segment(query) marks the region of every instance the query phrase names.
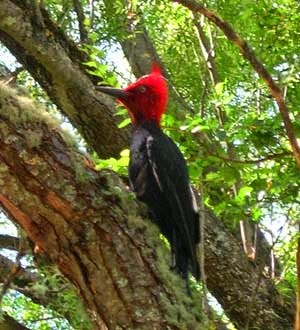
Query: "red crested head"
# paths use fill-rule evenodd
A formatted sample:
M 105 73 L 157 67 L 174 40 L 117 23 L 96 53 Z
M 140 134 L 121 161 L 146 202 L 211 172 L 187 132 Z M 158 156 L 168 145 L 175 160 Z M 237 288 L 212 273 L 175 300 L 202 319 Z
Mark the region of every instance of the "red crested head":
M 165 112 L 167 101 L 167 85 L 165 80 L 158 65 L 153 65 L 152 70 L 150 74 L 142 77 L 124 89 L 128 96 L 124 99 L 119 99 L 125 106 L 128 110 L 130 116 L 134 124 L 150 120 L 157 122 L 159 124 L 163 113 Z
M 97 89 L 103 92 L 116 97 L 127 109 L 131 118 L 133 123 L 136 124 L 142 123 L 148 121 L 155 121 L 159 126 L 162 115 L 165 111 L 167 102 L 167 85 L 165 80 L 158 65 L 153 64 L 151 73 L 138 79 L 138 80 L 122 90 L 114 89 L 103 87 L 98 87 Z

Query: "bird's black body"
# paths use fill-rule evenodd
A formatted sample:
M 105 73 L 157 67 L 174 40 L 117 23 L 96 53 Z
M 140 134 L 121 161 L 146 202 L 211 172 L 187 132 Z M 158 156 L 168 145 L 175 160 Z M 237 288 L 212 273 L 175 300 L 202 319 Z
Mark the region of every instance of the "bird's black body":
M 131 140 L 130 153 L 129 176 L 132 188 L 140 200 L 146 203 L 149 209 L 151 217 L 159 227 L 164 236 L 169 240 L 171 247 L 173 260 L 172 265 L 182 277 L 187 278 L 188 270 L 198 279 L 200 275 L 199 267 L 196 256 L 196 245 L 199 241 L 199 218 L 194 196 L 189 183 L 188 174 L 186 163 L 181 153 L 175 143 L 167 136 L 163 133 L 157 123 L 150 120 L 138 125 L 134 125 Z

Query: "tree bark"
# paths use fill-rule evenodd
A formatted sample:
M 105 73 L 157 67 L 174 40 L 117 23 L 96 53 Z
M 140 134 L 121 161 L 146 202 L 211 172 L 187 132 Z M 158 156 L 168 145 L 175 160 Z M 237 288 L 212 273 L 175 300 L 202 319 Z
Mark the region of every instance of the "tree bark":
M 241 282 L 239 283 L 232 278 L 227 282 L 223 283 L 225 277 L 223 273 L 228 265 L 237 260 L 236 269 L 237 273 L 243 273 L 242 268 L 239 263 L 247 257 L 243 255 L 242 241 L 238 230 L 234 231 L 234 235 L 229 234 L 225 227 L 216 218 L 210 211 L 209 225 L 205 226 L 205 235 L 212 231 L 210 226 L 217 228 L 218 238 L 222 232 L 226 233 L 226 237 L 222 242 L 226 245 L 235 246 L 235 255 L 234 260 L 230 260 L 231 248 L 220 247 L 219 249 L 223 254 L 230 253 L 227 256 L 223 255 L 220 259 L 215 266 L 216 268 L 220 267 L 218 271 L 207 276 L 208 286 L 211 292 L 219 301 L 226 312 L 230 315 L 231 319 L 239 328 L 244 327 L 246 323 L 251 330 L 252 322 L 256 317 L 255 314 L 260 312 L 260 308 L 265 309 L 264 304 L 269 300 L 274 303 L 272 308 L 276 309 L 278 307 L 279 314 L 279 319 L 284 320 L 285 315 L 281 313 L 283 301 L 279 296 L 273 300 L 271 291 L 269 292 L 271 296 L 267 297 L 268 293 L 260 302 L 261 297 L 259 293 L 262 283 L 262 273 L 266 268 L 270 268 L 271 258 L 270 259 L 271 248 L 264 235 L 260 229 L 249 225 L 249 236 L 254 234 L 254 230 L 257 230 L 257 239 L 255 264 L 248 260 L 246 264 L 250 265 L 256 273 L 255 280 L 253 276 L 241 276 Z M 161 63 L 159 57 L 145 28 L 142 23 L 137 25 L 138 33 L 132 33 L 130 38 L 125 38 L 119 40 L 125 55 L 133 70 L 134 74 L 138 77 L 146 74 L 154 61 Z M 291 329 L 291 321 L 293 318 L 294 303 L 292 297 L 289 301 L 285 302 L 289 312 L 288 321 L 282 324 L 283 328 L 286 326 Z M 209 145 L 210 150 L 217 149 L 216 143 L 207 139 L 209 138 L 205 135 L 197 135 L 200 145 Z M 241 301 L 238 297 L 233 298 L 229 292 L 234 290 L 235 283 L 237 285 L 236 290 L 245 298 L 242 310 L 236 305 L 236 301 Z M 266 320 L 261 319 L 260 326 L 272 327 L 272 320 L 267 318 Z M 253 285 L 241 290 L 242 283 L 247 277 L 247 282 L 253 279 Z M 136 17 L 129 15 L 123 18 L 126 22 L 126 27 L 137 22 L 131 22 L 131 17 Z M 220 244 L 216 241 L 208 248 L 212 251 Z M 176 103 L 180 109 L 180 103 L 177 98 L 172 101 Z M 110 1 L 104 1 L 107 7 L 111 6 Z M 278 261 L 275 262 L 277 273 L 279 266 Z M 208 275 L 212 271 L 210 263 L 209 266 Z M 255 320 L 254 324 L 259 324 L 259 320 Z M 271 280 L 264 279 L 264 281 L 271 283 Z M 278 325 L 275 320 L 274 329 Z M 217 75 L 214 71 L 214 81 Z M 223 264 L 220 260 L 227 260 Z M 209 259 L 206 257 L 205 265 Z M 235 265 L 232 270 L 234 273 Z M 222 288 L 218 287 L 221 283 Z M 138 21 L 143 19 L 139 17 Z M 130 29 L 126 32 L 130 33 Z M 268 274 L 267 270 L 264 274 Z M 214 281 L 212 277 L 216 277 Z M 257 306 L 253 308 L 256 303 Z M 277 307 L 274 306 L 278 303 Z
M 18 249 L 19 243 L 19 239 L 16 237 L 8 235 L 0 235 L 0 249 L 9 249 L 17 251 Z
M 152 329 L 185 329 L 190 325 L 195 328 L 196 316 L 189 312 L 192 303 L 186 297 L 184 286 L 179 279 L 168 271 L 168 263 L 164 258 L 168 258 L 168 251 L 162 250 L 155 226 L 147 226 L 137 213 L 138 207 L 128 190 L 115 174 L 107 171 L 96 172 L 85 158 L 79 154 L 69 138 L 64 137 L 58 126 L 43 116 L 42 109 L 37 109 L 27 100 L 17 98 L 4 88 L 0 92 L 0 151 L 0 203 L 7 213 L 24 228 L 28 235 L 58 266 L 60 270 L 75 286 L 91 314 L 96 329 L 149 329 L 150 323 Z M 174 287 L 179 287 L 174 293 Z
M 24 228 L 28 235 L 58 266 L 60 270 L 74 285 L 92 315 L 95 328 L 114 329 L 118 326 L 123 329 L 164 329 L 196 329 L 200 326 L 196 312 L 192 312 L 192 302 L 186 296 L 183 281 L 169 271 L 169 252 L 163 248 L 154 225 L 142 220 L 143 211 L 116 175 L 108 171 L 96 172 L 82 155 L 78 153 L 75 145 L 41 109 L 23 97 L 18 97 L 10 90 L 0 85 L 0 203 L 7 213 Z M 284 303 L 271 280 L 262 276 L 255 265 L 249 262 L 244 255 L 240 243 L 211 213 L 205 215 L 205 260 L 208 288 L 221 303 L 231 320 L 241 329 L 248 320 L 252 328 L 289 329 L 293 322 L 293 309 L 290 302 Z
M 3 319 L 0 320 L 0 329 L 3 330 L 30 330 L 30 329 L 26 327 L 19 323 L 11 317 L 9 315 L 5 314 L 3 315 Z
M 50 261 L 45 262 L 46 257 L 45 253 L 40 255 L 35 255 L 35 259 L 43 259 L 43 276 L 29 270 L 19 266 L 14 262 L 0 254 L 0 282 L 3 289 L 3 285 L 8 289 L 12 289 L 22 294 L 31 299 L 32 302 L 50 309 L 52 311 L 69 321 L 75 330 L 78 328 L 78 322 L 81 322 L 88 329 L 89 321 L 87 316 L 83 315 L 82 307 L 75 292 L 73 287 L 66 278 L 62 277 L 58 271 L 56 266 L 50 263 Z M 71 308 L 66 308 L 64 302 L 72 304 Z M 78 317 L 78 310 L 82 311 L 79 319 Z M 6 294 L 6 290 L 2 290 L 1 294 Z M 56 281 L 52 281 L 52 277 L 55 277 Z M 40 263 L 38 263 L 37 268 L 40 268 Z M 47 285 L 45 279 L 45 278 L 47 278 Z M 0 322 L 0 330 L 2 325 Z M 57 280 L 59 276 L 59 281 Z
M 86 73 L 83 63 L 88 60 L 86 54 L 78 49 L 74 43 L 53 23 L 44 9 L 39 10 L 40 16 L 30 3 L 22 0 L 2 0 L 0 4 L 0 39 L 44 89 L 70 121 L 79 131 L 87 142 L 93 147 L 102 158 L 114 156 L 118 156 L 120 151 L 128 145 L 128 129 L 118 130 L 114 114 L 114 101 L 101 93 L 97 93 L 94 88 L 95 80 Z
M 16 285 L 21 286 L 26 286 L 33 283 L 38 280 L 38 278 L 37 274 L 29 272 L 21 267 L 16 275 L 13 279 L 13 283 Z M 7 277 L 11 271 L 12 268 L 15 267 L 15 263 L 9 259 L 1 255 L 0 256 L 0 283 L 3 283 L 7 278 Z

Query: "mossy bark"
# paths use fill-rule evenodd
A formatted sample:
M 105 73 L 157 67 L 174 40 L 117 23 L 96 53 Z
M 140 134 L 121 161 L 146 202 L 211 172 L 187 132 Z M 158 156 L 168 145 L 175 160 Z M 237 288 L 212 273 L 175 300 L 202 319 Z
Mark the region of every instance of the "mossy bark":
M 125 185 L 114 173 L 107 171 L 98 172 L 93 169 L 90 162 L 76 150 L 76 146 L 64 138 L 62 131 L 45 117 L 41 108 L 36 109 L 34 104 L 17 96 L 10 90 L 1 85 L 0 94 L 0 204 L 11 217 L 22 226 L 32 241 L 56 263 L 60 270 L 76 287 L 90 314 L 96 329 L 186 329 L 191 326 L 195 328 L 198 322 L 196 316 L 190 312 L 192 302 L 186 296 L 184 286 L 180 279 L 170 273 L 168 266 L 168 253 L 160 243 L 156 228 L 142 219 L 138 213 L 140 209 Z M 39 135 L 39 142 L 31 146 L 31 134 Z
M 95 328 L 106 329 L 161 329 L 166 328 L 175 329 L 196 328 L 200 326 L 198 314 L 192 311 L 195 307 L 185 293 L 184 283 L 169 271 L 169 253 L 163 247 L 155 227 L 141 218 L 142 210 L 124 184 L 114 173 L 107 171 L 98 172 L 93 169 L 90 163 L 77 149 L 75 144 L 69 138 L 65 138 L 63 132 L 33 103 L 23 97 L 19 97 L 11 90 L 0 84 L 0 203 L 9 215 L 24 228 L 31 240 L 57 264 L 60 270 L 76 287 L 87 308 L 91 313 Z M 255 265 L 246 259 L 238 240 L 208 212 L 205 224 L 205 262 L 208 287 L 220 301 L 236 325 L 243 326 L 248 319 L 252 328 L 288 329 L 292 323 L 293 310 L 281 297 L 270 280 L 262 276 Z M 32 135 L 39 136 L 38 143 L 31 145 Z M 259 282 L 258 294 L 254 294 Z

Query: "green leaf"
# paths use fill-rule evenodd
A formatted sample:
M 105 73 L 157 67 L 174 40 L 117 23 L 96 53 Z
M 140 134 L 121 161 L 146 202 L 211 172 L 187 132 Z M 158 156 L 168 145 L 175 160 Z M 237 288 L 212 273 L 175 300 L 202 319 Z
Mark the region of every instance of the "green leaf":
M 120 156 L 123 157 L 129 157 L 130 151 L 129 149 L 125 149 L 121 151 Z
M 118 128 L 123 128 L 130 124 L 131 120 L 130 118 L 128 118 L 124 119 L 119 125 L 118 123 Z
M 216 172 L 211 172 L 207 174 L 205 178 L 207 182 L 208 181 L 213 181 L 217 179 L 219 180 L 220 178 L 220 174 Z
M 223 93 L 225 83 L 223 82 L 219 82 L 221 83 L 217 83 L 215 86 L 215 91 L 218 96 L 221 96 Z
M 253 191 L 253 188 L 249 186 L 245 186 L 243 187 L 239 190 L 238 195 L 237 194 L 238 199 L 243 200 L 247 197 L 249 197 L 250 196 L 252 191 Z
M 83 64 L 89 67 L 97 68 L 97 63 L 94 61 L 86 61 L 88 62 L 83 62 Z

